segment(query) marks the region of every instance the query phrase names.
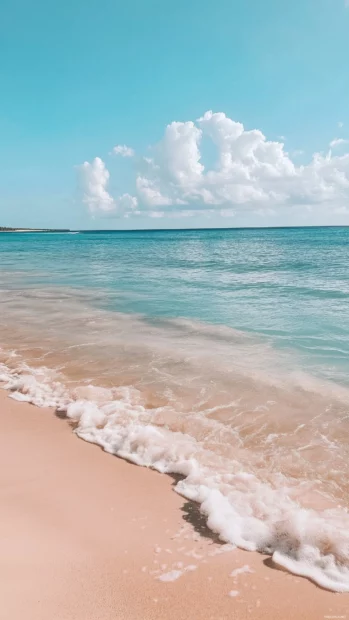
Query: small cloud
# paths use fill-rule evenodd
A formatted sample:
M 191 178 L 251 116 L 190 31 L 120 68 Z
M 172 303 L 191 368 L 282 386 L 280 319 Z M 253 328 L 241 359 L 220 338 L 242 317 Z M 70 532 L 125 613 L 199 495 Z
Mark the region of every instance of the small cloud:
M 83 203 L 86 204 L 91 214 L 98 212 L 112 212 L 115 208 L 115 204 L 114 200 L 107 190 L 110 175 L 102 159 L 97 157 L 90 163 L 86 161 L 81 165 L 77 167 L 79 175 L 79 183 L 83 196 Z
M 304 151 L 302 150 L 293 150 L 295 151 L 291 151 L 293 152 L 291 153 L 293 157 L 297 157 L 303 155 L 304 153 Z
M 128 193 L 124 193 L 124 194 L 120 196 L 117 200 L 117 206 L 123 211 L 129 211 L 127 210 L 133 211 L 137 208 L 138 204 L 138 199 L 134 196 L 133 196 Z
M 344 123 L 340 121 L 339 123 L 338 121 L 338 126 L 341 130 L 342 127 L 343 129 Z
M 148 215 L 153 218 L 162 218 L 164 216 L 164 212 L 162 211 L 151 211 L 147 213 L 149 214 Z
M 234 217 L 235 215 L 235 211 L 232 209 L 224 209 L 220 210 L 220 215 L 223 217 Z
M 113 154 L 123 156 L 121 157 L 129 158 L 134 156 L 135 152 L 132 148 L 125 145 L 118 145 L 113 148 Z
M 110 174 L 102 158 L 96 157 L 91 163 L 86 161 L 81 165 L 76 167 L 78 172 L 80 189 L 82 193 L 82 201 L 87 207 L 92 215 L 98 214 L 110 217 L 118 216 L 134 212 L 138 206 L 138 198 L 127 193 L 124 194 L 115 199 L 108 193 L 108 186 Z
M 169 213 L 169 217 L 174 218 L 189 217 L 193 217 L 196 213 L 196 215 L 200 212 L 196 212 L 193 210 L 182 210 L 178 211 L 172 211 Z
M 286 137 L 282 135 L 278 136 L 277 135 L 277 139 L 284 142 L 286 139 Z
M 329 145 L 331 149 L 332 148 L 335 148 L 348 142 L 348 140 L 340 138 L 336 138 L 332 140 Z

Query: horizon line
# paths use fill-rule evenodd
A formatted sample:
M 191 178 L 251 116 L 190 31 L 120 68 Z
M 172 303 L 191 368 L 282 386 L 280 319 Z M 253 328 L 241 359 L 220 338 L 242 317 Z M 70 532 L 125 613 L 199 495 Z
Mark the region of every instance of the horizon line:
M 103 228 L 89 229 L 51 228 L 7 227 L 0 227 L 0 232 L 37 233 L 48 233 L 52 232 L 63 233 L 124 233 L 151 232 L 183 232 L 206 231 L 214 231 L 261 230 L 284 230 L 307 229 L 340 228 L 349 228 L 349 224 L 315 224 L 311 225 L 295 225 L 273 226 L 258 226 L 214 227 L 199 227 L 177 228 L 155 228 L 113 229 Z
M 230 227 L 202 227 L 180 228 L 156 228 L 122 229 L 72 229 L 68 232 L 79 232 L 83 233 L 100 232 L 118 232 L 122 233 L 141 232 L 174 232 L 218 230 L 222 231 L 227 230 L 264 230 L 287 229 L 321 228 L 349 228 L 349 224 L 339 224 L 335 225 L 303 225 L 269 226 L 252 226 Z

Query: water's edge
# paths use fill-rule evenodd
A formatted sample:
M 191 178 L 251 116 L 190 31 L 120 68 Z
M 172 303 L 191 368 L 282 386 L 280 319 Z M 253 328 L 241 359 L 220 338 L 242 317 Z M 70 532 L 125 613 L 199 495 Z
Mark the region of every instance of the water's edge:
M 25 364 L 15 371 L 0 364 L 0 387 L 10 392 L 10 397 L 18 401 L 31 403 L 36 406 L 54 408 L 74 423 L 76 436 L 84 440 L 99 445 L 107 452 L 141 466 L 148 467 L 165 474 L 180 474 L 182 478 L 175 486 L 175 491 L 187 499 L 198 503 L 210 529 L 223 541 L 249 551 L 259 551 L 270 555 L 276 564 L 297 575 L 307 577 L 323 588 L 338 592 L 349 592 L 349 570 L 347 556 L 349 545 L 349 517 L 346 510 L 331 508 L 323 510 L 305 509 L 290 497 L 288 488 L 272 488 L 248 473 L 231 468 L 219 471 L 214 454 L 202 448 L 190 435 L 172 431 L 150 424 L 144 407 L 137 403 L 137 394 L 130 388 L 116 388 L 112 390 L 90 386 L 75 389 L 73 395 L 47 368 L 31 369 Z M 220 459 L 219 466 L 227 465 Z

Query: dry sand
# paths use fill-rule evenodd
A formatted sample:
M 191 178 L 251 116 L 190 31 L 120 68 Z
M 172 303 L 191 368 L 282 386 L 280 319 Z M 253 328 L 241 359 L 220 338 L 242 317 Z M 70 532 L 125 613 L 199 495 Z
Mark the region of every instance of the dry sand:
M 13 401 L 0 391 L 0 453 L 1 457 L 0 480 L 0 616 L 1 620 L 179 620 L 264 618 L 270 620 L 341 618 L 349 617 L 349 595 L 335 594 L 322 590 L 307 580 L 290 575 L 273 567 L 271 560 L 261 555 L 237 550 L 219 554 L 223 546 L 213 541 L 195 507 L 173 492 L 171 478 L 130 464 L 104 453 L 97 447 L 83 442 L 74 435 L 67 421 L 57 418 L 51 410 L 40 409 Z M 161 581 L 158 577 L 179 570 L 188 569 L 175 581 Z M 247 565 L 253 572 L 235 571 Z

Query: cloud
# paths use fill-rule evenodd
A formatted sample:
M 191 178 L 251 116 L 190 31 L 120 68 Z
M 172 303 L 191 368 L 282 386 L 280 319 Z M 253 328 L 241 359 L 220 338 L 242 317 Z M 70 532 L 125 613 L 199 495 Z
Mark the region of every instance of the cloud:
M 254 212 L 254 214 L 255 214 L 262 217 L 270 216 L 274 216 L 276 215 L 276 211 L 273 209 L 267 207 L 265 208 L 256 209 Z
M 108 212 L 115 209 L 115 204 L 114 200 L 107 190 L 110 174 L 101 158 L 97 157 L 90 163 L 86 161 L 79 167 L 78 165 L 80 185 L 83 195 L 83 203 L 86 204 L 91 214 L 99 211 L 104 212 Z
M 344 144 L 348 142 L 348 140 L 340 138 L 336 138 L 332 140 L 329 145 L 331 149 L 332 148 L 336 148 L 336 147 Z
M 149 214 L 150 217 L 155 218 L 160 218 L 164 216 L 165 215 L 163 211 L 150 211 Z
M 281 141 L 268 140 L 260 129 L 246 129 L 243 124 L 232 119 L 222 112 L 208 111 L 196 121 L 172 122 L 166 127 L 162 139 L 150 148 L 146 157 L 137 158 L 131 191 L 114 198 L 108 192 L 109 173 L 101 159 L 97 158 L 90 165 L 87 161 L 79 168 L 83 178 L 83 200 L 91 212 L 111 213 L 123 216 L 147 215 L 151 217 L 206 215 L 210 217 L 213 212 L 228 217 L 247 211 L 267 215 L 277 213 L 278 209 L 298 208 L 306 211 L 316 207 L 333 213 L 349 203 L 349 154 L 332 155 L 331 149 L 327 154 L 315 153 L 306 165 L 299 165 L 292 160 L 301 152 L 294 151 L 291 157 Z M 214 165 L 205 168 L 201 146 L 203 140 L 217 155 Z M 348 141 L 337 137 L 329 144 L 332 150 Z M 114 147 L 119 152 L 130 147 Z
M 118 145 L 113 148 L 112 153 L 116 155 L 119 155 L 125 158 L 129 158 L 134 156 L 135 152 L 132 148 L 125 145 Z
M 134 196 L 133 196 L 128 193 L 124 193 L 119 197 L 118 198 L 116 202 L 116 208 L 119 214 L 123 214 L 127 212 L 131 212 L 135 210 L 138 206 L 138 199 Z
M 222 217 L 234 217 L 235 215 L 235 211 L 232 209 L 221 209 L 220 212 L 219 212 Z
M 85 161 L 78 169 L 80 185 L 83 196 L 82 201 L 88 208 L 91 214 L 99 213 L 106 214 L 123 214 L 135 210 L 138 204 L 138 199 L 130 194 L 126 193 L 115 199 L 109 194 L 107 190 L 110 174 L 101 158 L 97 157 L 90 163 Z
M 141 200 L 148 206 L 156 207 L 157 206 L 164 206 L 171 205 L 172 203 L 171 199 L 163 195 L 162 194 L 156 184 L 154 180 L 142 176 L 138 176 L 136 180 L 136 184 L 137 190 Z
M 338 121 L 338 126 L 339 128 L 343 128 L 344 124 L 344 123 L 340 121 L 339 123 Z M 348 1 L 349 3 L 349 0 Z

